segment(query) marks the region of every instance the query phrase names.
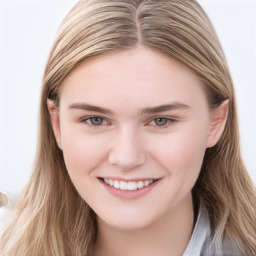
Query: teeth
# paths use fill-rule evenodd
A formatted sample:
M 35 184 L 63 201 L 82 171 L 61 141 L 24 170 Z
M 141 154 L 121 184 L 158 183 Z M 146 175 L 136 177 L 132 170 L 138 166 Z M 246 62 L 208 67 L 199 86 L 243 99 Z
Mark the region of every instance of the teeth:
M 109 180 L 109 184 L 110 186 L 114 186 L 114 181 L 113 180 Z
M 114 187 L 118 189 L 119 189 L 120 185 L 119 187 L 119 182 L 115 180 L 114 183 Z
M 149 185 L 149 181 L 147 180 L 145 181 L 144 182 L 144 186 L 148 186 Z
M 127 190 L 128 189 L 128 185 L 127 182 L 121 181 L 120 182 L 120 189 L 123 190 Z
M 156 180 L 149 180 L 134 182 L 136 181 L 129 181 L 129 182 L 113 180 L 109 179 L 103 179 L 104 182 L 109 185 L 116 188 L 117 189 L 123 190 L 127 190 L 134 191 L 132 190 L 142 189 L 144 187 L 148 186 Z
M 138 189 L 139 189 L 144 187 L 144 182 L 143 181 L 139 181 L 137 184 Z
M 137 182 L 128 182 L 128 190 L 137 190 L 138 184 L 137 186 Z

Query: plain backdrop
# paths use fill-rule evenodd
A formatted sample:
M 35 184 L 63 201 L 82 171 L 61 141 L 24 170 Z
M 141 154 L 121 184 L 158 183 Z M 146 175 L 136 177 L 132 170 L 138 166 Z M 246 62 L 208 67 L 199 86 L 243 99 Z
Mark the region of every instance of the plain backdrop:
M 66 1 L 48 0 L 15 0 L 0 0 L 0 191 L 6 191 L 12 197 L 21 191 L 28 180 L 32 169 L 36 146 L 38 110 L 41 82 L 45 64 L 59 24 L 76 1 L 72 0 Z M 242 151 L 245 163 L 252 178 L 256 184 L 256 153 L 255 149 L 256 143 L 256 43 L 256 7 L 255 0 L 229 0 L 201 0 L 200 2 L 210 17 L 219 36 L 227 58 L 233 78 L 237 97 L 238 111 L 240 124 Z

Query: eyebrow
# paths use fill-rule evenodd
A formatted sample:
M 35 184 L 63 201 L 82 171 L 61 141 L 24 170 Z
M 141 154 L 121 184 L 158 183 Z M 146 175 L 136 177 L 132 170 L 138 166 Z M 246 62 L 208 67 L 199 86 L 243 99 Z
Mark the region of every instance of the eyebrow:
M 78 109 L 90 111 L 94 112 L 98 112 L 104 114 L 114 114 L 114 112 L 112 110 L 105 108 L 84 103 L 74 103 L 69 106 L 70 109 Z
M 166 104 L 154 107 L 147 107 L 142 109 L 141 114 L 153 114 L 167 111 L 174 110 L 189 110 L 190 108 L 189 106 L 180 102 L 173 102 L 169 104 Z
M 171 102 L 173 103 L 161 105 L 153 107 L 149 107 L 143 108 L 140 112 L 141 116 L 143 114 L 154 114 L 162 112 L 164 112 L 172 110 L 189 110 L 190 108 L 189 106 L 180 102 Z M 94 112 L 100 112 L 98 113 L 113 115 L 114 113 L 113 111 L 109 109 L 85 103 L 74 103 L 69 106 L 70 109 L 79 109 Z

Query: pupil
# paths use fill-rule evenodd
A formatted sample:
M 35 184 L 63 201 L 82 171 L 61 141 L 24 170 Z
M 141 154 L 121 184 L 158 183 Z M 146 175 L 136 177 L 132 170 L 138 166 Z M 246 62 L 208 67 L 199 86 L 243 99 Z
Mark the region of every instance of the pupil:
M 103 121 L 103 119 L 99 117 L 92 117 L 91 119 L 90 117 L 90 122 L 94 125 L 101 125 Z
M 156 125 L 161 126 L 163 126 L 167 124 L 167 119 L 165 118 L 159 118 L 155 119 L 155 121 Z

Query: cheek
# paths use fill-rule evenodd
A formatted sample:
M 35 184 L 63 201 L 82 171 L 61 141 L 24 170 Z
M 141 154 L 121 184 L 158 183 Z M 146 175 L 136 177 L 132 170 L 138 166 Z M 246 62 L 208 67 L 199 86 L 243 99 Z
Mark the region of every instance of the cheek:
M 185 129 L 167 136 L 161 140 L 158 140 L 158 142 L 154 142 L 154 150 L 157 155 L 158 162 L 160 162 L 164 165 L 165 169 L 169 170 L 170 175 L 187 176 L 191 175 L 197 177 L 200 171 L 202 163 L 206 148 L 206 139 L 205 132 L 196 129 Z
M 187 133 L 177 139 L 178 140 L 176 144 L 173 148 L 173 154 L 175 154 L 177 158 L 177 163 L 178 161 L 181 165 L 182 163 L 189 168 L 190 164 L 192 167 L 194 162 L 194 164 L 198 163 L 200 166 L 205 152 L 206 147 L 205 144 L 205 139 L 200 136 L 201 135 L 195 134 Z
M 62 133 L 62 145 L 65 163 L 68 171 L 70 175 L 76 174 L 80 176 L 87 175 L 92 172 L 95 167 L 104 159 L 105 152 L 103 146 L 102 139 L 100 138 L 95 139 L 95 137 L 88 135 L 81 131 L 75 130 L 77 129 L 64 129 Z

